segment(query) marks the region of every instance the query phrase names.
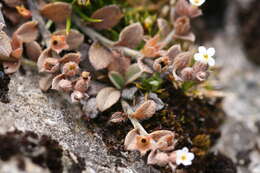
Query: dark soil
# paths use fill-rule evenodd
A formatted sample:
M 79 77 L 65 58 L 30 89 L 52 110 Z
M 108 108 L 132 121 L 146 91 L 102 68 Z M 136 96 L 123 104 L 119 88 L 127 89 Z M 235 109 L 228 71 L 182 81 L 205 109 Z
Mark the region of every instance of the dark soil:
M 260 24 L 260 12 L 259 14 L 260 6 L 260 1 L 258 0 L 254 0 L 250 5 L 248 9 L 243 9 L 241 8 L 238 15 L 241 28 L 241 34 L 240 34 L 244 45 L 245 51 L 246 51 L 248 55 L 247 57 L 252 61 L 260 65 L 260 53 L 259 49 L 260 41 L 260 34 L 259 30 Z
M 19 131 L 16 131 L 12 132 L 8 132 L 8 133 L 4 135 L 0 135 L 0 146 L 1 144 L 0 153 L 0 158 L 4 161 L 8 161 L 11 157 L 16 156 L 22 156 L 29 157 L 33 162 L 34 163 L 42 167 L 46 168 L 47 167 L 53 172 L 57 173 L 61 173 L 63 169 L 61 159 L 63 150 L 62 149 L 58 142 L 53 140 L 46 136 L 38 137 L 38 135 L 32 132 L 27 132 L 23 133 Z M 45 152 L 38 152 L 42 149 L 45 149 Z
M 9 90 L 8 85 L 10 81 L 10 80 L 9 76 L 4 73 L 2 65 L 0 63 L 0 101 L 4 103 L 8 103 L 9 102 L 8 93 Z
M 13 157 L 17 157 L 21 158 L 20 164 L 18 166 L 22 171 L 25 167 L 25 163 L 22 158 L 25 157 L 31 159 L 32 162 L 44 168 L 48 168 L 52 173 L 62 173 L 63 171 L 62 159 L 63 155 L 63 150 L 57 141 L 53 140 L 49 137 L 44 135 L 40 137 L 33 132 L 27 131 L 28 132 L 23 132 L 16 130 L 16 131 L 7 133 L 3 135 L 0 135 L 0 160 L 7 161 Z M 81 158 L 78 158 L 80 164 L 73 164 L 68 172 L 74 173 L 81 172 L 84 168 L 84 161 L 81 160 Z M 44 152 L 38 152 L 42 150 Z
M 163 110 L 159 112 L 150 119 L 142 122 L 142 124 L 147 131 L 150 132 L 163 129 L 171 130 L 177 133 L 178 144 L 177 144 L 176 148 L 181 148 L 185 146 L 189 147 L 195 153 L 197 158 L 192 167 L 188 169 L 190 173 L 200 172 L 201 171 L 206 173 L 210 172 L 215 173 L 215 168 L 211 167 L 214 161 L 223 159 L 223 163 L 221 162 L 219 168 L 225 172 L 227 168 L 234 166 L 231 161 L 227 162 L 228 159 L 223 156 L 207 155 L 208 151 L 215 143 L 220 136 L 219 128 L 223 121 L 225 116 L 221 108 L 221 99 L 216 99 L 216 100 L 204 98 L 205 99 L 194 98 L 185 95 L 182 90 L 175 90 L 169 82 L 164 86 L 168 90 L 160 95 L 160 96 L 163 101 L 168 104 Z M 127 133 L 133 128 L 129 121 L 121 124 L 108 124 L 107 122 L 112 114 L 111 112 L 121 111 L 120 104 L 102 114 L 91 123 L 87 122 L 87 126 L 92 126 L 93 130 L 97 125 L 101 130 L 97 133 L 102 134 L 103 140 L 107 146 L 110 153 L 112 155 L 123 157 L 119 151 L 124 151 L 124 139 Z M 210 162 L 208 167 L 205 167 L 205 158 L 213 161 Z M 158 168 L 163 173 L 170 170 L 166 168 Z M 119 161 L 118 166 L 124 166 Z M 126 158 L 130 162 L 131 162 L 131 158 Z M 147 157 L 143 157 L 144 160 Z
M 207 155 L 202 159 L 201 158 L 200 163 L 197 163 L 200 171 L 197 170 L 192 168 L 190 172 L 196 173 L 200 172 L 207 173 L 235 173 L 237 172 L 236 167 L 232 161 L 232 160 L 228 158 L 222 154 L 220 154 L 220 153 L 216 154 L 211 153 Z

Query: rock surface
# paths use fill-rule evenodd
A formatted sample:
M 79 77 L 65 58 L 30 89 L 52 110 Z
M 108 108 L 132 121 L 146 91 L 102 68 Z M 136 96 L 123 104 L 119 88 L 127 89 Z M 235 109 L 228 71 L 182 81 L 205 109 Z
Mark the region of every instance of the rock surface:
M 132 154 L 132 162 L 130 163 L 125 161 L 125 158 L 121 158 L 109 155 L 105 145 L 99 135 L 92 130 L 85 127 L 80 120 L 81 113 L 76 105 L 72 105 L 65 101 L 56 93 L 42 93 L 38 87 L 38 79 L 34 71 L 28 71 L 26 75 L 22 75 L 17 73 L 11 77 L 11 81 L 9 85 L 9 93 L 10 103 L 6 104 L 0 102 L 0 133 L 3 134 L 7 132 L 16 129 L 23 131 L 32 131 L 40 135 L 45 135 L 49 136 L 53 139 L 58 141 L 61 146 L 70 153 L 73 153 L 68 155 L 73 155 L 84 160 L 87 173 L 102 172 L 106 173 L 123 172 L 127 173 L 136 172 L 143 172 L 147 171 L 156 172 L 152 167 L 146 166 L 142 160 L 138 159 L 138 155 Z M 63 161 L 63 165 L 69 165 L 74 160 L 65 155 L 68 158 Z M 96 128 L 94 131 L 99 131 Z M 11 166 L 14 163 L 10 163 Z
M 217 51 L 217 60 L 218 64 L 221 68 L 221 72 L 219 76 L 220 81 L 226 94 L 225 101 L 224 99 L 223 108 L 228 116 L 228 120 L 225 123 L 222 129 L 222 136 L 219 140 L 216 150 L 219 150 L 232 158 L 238 167 L 238 173 L 260 173 L 260 133 L 259 129 L 260 115 L 260 70 L 259 66 L 256 66 L 248 61 L 243 49 L 238 30 L 239 28 L 236 18 L 236 3 L 232 3 L 228 10 L 226 21 L 226 26 L 224 31 L 216 35 L 214 40 L 208 44 L 215 47 Z M 242 5 L 246 5 L 248 1 L 241 1 Z

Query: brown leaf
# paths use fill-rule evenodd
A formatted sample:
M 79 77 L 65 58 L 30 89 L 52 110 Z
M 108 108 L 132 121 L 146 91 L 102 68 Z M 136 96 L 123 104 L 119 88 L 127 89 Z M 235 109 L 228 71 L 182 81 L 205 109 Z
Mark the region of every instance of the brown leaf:
M 146 101 L 140 106 L 137 109 L 131 116 L 139 120 L 142 120 L 147 119 L 153 116 L 156 111 L 156 104 L 153 100 L 150 100 Z
M 194 42 L 196 38 L 194 34 L 191 32 L 185 35 L 179 35 L 175 34 L 173 37 L 176 39 L 184 40 L 192 42 Z
M 175 44 L 177 45 L 174 45 L 168 49 L 166 57 L 167 55 L 169 59 L 172 63 L 174 59 L 181 51 L 181 47 L 180 44 Z
M 66 35 L 66 37 L 66 41 L 69 46 L 69 50 L 73 50 L 79 48 L 79 46 L 83 43 L 84 39 L 84 35 L 82 34 L 78 31 L 74 29 L 71 29 L 69 33 L 67 35 L 66 34 L 66 30 L 61 30 L 54 33 L 54 35 L 62 35 Z
M 52 83 L 52 88 L 50 88 L 56 90 L 60 91 L 61 90 L 65 92 L 70 91 L 72 88 L 71 82 L 67 80 L 65 75 L 64 74 L 61 74 L 57 75 L 57 76 L 53 78 Z
M 147 64 L 142 61 L 146 60 L 143 58 L 138 58 L 137 61 L 137 63 L 139 67 L 141 70 L 141 71 L 152 74 L 153 72 L 153 71 Z
M 99 9 L 92 14 L 91 18 L 97 19 L 101 19 L 102 21 L 100 22 L 96 22 L 90 24 L 94 27 L 94 28 L 99 30 L 106 29 L 110 29 L 119 23 L 120 19 L 124 16 L 123 15 L 120 9 L 117 5 L 108 5 L 110 6 L 106 6 L 100 9 Z
M 6 60 L 10 59 L 9 57 L 12 51 L 11 42 L 10 38 L 8 36 L 5 32 L 1 31 L 0 32 L 0 39 L 1 37 L 0 42 L 0 60 Z
M 36 40 L 38 36 L 38 26 L 37 28 L 38 23 L 35 21 L 31 21 L 27 22 L 23 24 L 15 31 L 14 35 L 16 35 L 18 39 L 22 41 L 23 42 L 27 42 L 25 43 L 31 42 Z
M 18 38 L 16 34 L 13 34 L 12 40 L 11 43 L 12 48 L 11 57 L 15 58 L 16 60 L 20 59 L 23 53 L 23 42 Z
M 142 25 L 139 23 L 135 23 L 126 27 L 122 30 L 120 34 L 119 39 L 115 44 L 115 46 L 123 46 L 131 48 L 136 48 L 140 43 L 143 39 L 144 31 Z
M 183 16 L 187 16 L 191 18 L 194 18 L 199 16 L 202 15 L 202 11 L 197 7 L 195 7 L 190 4 L 185 0 L 178 0 L 178 2 L 176 4 L 175 8 L 175 12 L 176 14 L 171 14 L 175 16 L 170 18 L 174 18 L 178 17 L 175 15 L 178 14 L 176 15 Z
M 51 48 L 48 48 L 44 50 L 41 54 L 39 58 L 38 57 L 37 66 L 39 71 L 44 71 L 44 63 L 47 58 L 55 58 L 58 56 L 54 56 L 54 53 Z
M 32 60 L 36 62 L 37 62 L 38 59 L 42 52 L 42 49 L 38 42 L 34 41 L 33 42 L 27 43 L 25 45 L 25 49 L 27 57 Z
M 159 29 L 160 35 L 164 38 L 165 37 L 170 33 L 171 29 L 167 21 L 168 20 L 162 19 L 164 18 L 160 18 L 157 20 L 157 24 Z
M 98 109 L 102 112 L 106 110 L 115 104 L 120 98 L 120 91 L 119 91 L 112 87 L 105 87 L 107 88 L 103 88 L 98 94 L 96 98 L 97 104 Z
M 152 165 L 156 165 L 163 166 L 167 165 L 169 161 L 169 157 L 168 154 L 164 153 L 166 152 L 161 152 L 157 150 L 154 150 L 150 153 L 149 154 L 147 160 L 147 164 Z
M 169 151 L 174 149 L 175 145 L 175 140 L 174 142 L 175 137 L 175 133 L 171 131 L 167 130 L 159 130 L 155 131 L 150 134 L 152 138 L 152 139 L 156 141 L 157 145 L 156 147 L 162 151 Z
M 57 23 L 61 23 L 66 21 L 67 17 L 69 17 L 71 15 L 72 9 L 71 5 L 69 3 L 61 2 L 52 2 L 54 3 L 49 3 L 47 4 L 40 10 L 42 15 L 47 18 Z
M 59 58 L 59 62 L 63 64 L 69 62 L 74 62 L 78 64 L 80 63 L 81 59 L 81 55 L 78 51 L 78 53 L 69 53 L 65 55 L 60 59 Z
M 53 78 L 56 77 L 52 74 L 46 74 L 46 75 L 40 78 L 39 82 L 39 86 L 42 91 L 46 91 L 51 87 Z
M 160 42 L 160 37 L 158 34 L 146 41 L 146 43 L 141 51 L 143 53 L 144 57 L 148 57 L 153 58 L 159 56 L 160 56 L 160 52 L 162 45 Z
M 16 72 L 20 67 L 21 63 L 21 59 L 16 62 L 3 62 L 3 64 L 4 70 L 6 74 L 11 74 Z
M 131 63 L 131 59 L 128 57 L 124 56 L 124 54 L 120 52 L 114 51 L 112 51 L 113 55 L 113 61 L 111 62 L 117 62 L 115 63 L 110 63 L 108 67 L 108 70 L 111 71 L 115 71 L 123 75 L 129 67 Z
M 89 52 L 89 58 L 90 62 L 95 69 L 98 70 L 106 68 L 112 62 L 113 58 L 113 56 L 111 52 L 105 48 L 100 44 L 98 42 L 94 42 L 91 46 Z
M 126 121 L 128 118 L 126 114 L 122 112 L 115 112 L 111 117 L 109 121 L 111 123 L 120 123 Z

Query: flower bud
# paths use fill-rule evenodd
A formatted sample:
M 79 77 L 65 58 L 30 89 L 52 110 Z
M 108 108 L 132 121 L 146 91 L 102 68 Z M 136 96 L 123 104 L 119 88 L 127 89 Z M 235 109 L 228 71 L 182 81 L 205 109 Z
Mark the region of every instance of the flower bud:
M 179 53 L 174 60 L 173 64 L 174 68 L 174 69 L 179 70 L 180 70 L 188 66 L 192 57 L 192 54 L 189 52 L 181 52 L 183 53 Z
M 68 76 L 75 76 L 79 71 L 79 67 L 77 63 L 73 62 L 69 62 L 65 64 L 64 65 L 62 71 L 62 73 Z
M 159 41 L 160 41 L 160 39 L 159 35 L 157 35 L 147 41 L 144 47 L 141 51 L 145 57 L 149 57 L 152 58 L 156 57 L 160 55 L 160 50 L 162 45 L 161 44 Z
M 57 52 L 58 53 L 59 53 L 63 50 L 68 49 L 69 47 L 66 40 L 66 36 L 64 35 L 52 35 L 51 38 L 51 49 Z
M 193 68 L 189 67 L 184 68 L 181 72 L 181 77 L 183 81 L 189 81 L 193 80 L 194 76 Z
M 59 64 L 58 59 L 52 58 L 46 58 L 44 61 L 42 70 L 41 71 L 41 72 L 45 72 L 54 73 L 58 71 L 59 69 Z
M 206 72 L 207 71 L 209 66 L 208 65 L 208 64 L 197 61 L 196 63 L 195 61 L 195 63 L 192 68 L 193 68 L 194 73 L 196 73 L 201 72 L 199 71 Z
M 184 16 L 178 18 L 177 19 L 174 24 L 175 28 L 175 33 L 178 35 L 185 35 L 189 33 L 191 27 L 190 24 L 190 19 L 188 17 Z
M 155 60 L 153 65 L 153 69 L 158 72 L 164 71 L 168 68 L 167 67 L 170 63 L 169 57 L 168 56 L 164 56 L 164 57 L 159 58 Z
M 172 72 L 175 79 L 175 80 L 180 81 L 182 81 L 182 79 L 179 75 L 180 71 L 186 67 L 188 67 L 189 64 L 192 57 L 192 54 L 189 52 L 181 52 L 183 53 L 179 53 L 176 57 L 173 62 L 173 72 Z
M 66 79 L 62 79 L 60 80 L 58 86 L 59 84 L 59 89 L 65 92 L 71 91 L 72 89 L 72 82 Z
M 208 72 L 204 72 L 202 71 L 195 74 L 195 76 L 196 80 L 200 82 L 202 82 L 206 80 L 207 80 L 207 79 L 209 75 L 209 73 Z
M 85 71 L 84 70 L 81 74 L 81 77 L 84 79 L 89 79 L 90 75 L 90 73 Z

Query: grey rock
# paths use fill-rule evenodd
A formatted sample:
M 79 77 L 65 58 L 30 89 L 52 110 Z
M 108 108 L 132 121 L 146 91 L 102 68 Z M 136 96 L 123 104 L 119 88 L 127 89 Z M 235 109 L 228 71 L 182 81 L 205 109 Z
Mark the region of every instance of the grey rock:
M 92 170 L 98 173 L 114 173 L 119 167 L 115 164 L 120 162 L 120 168 L 123 169 L 134 172 L 138 172 L 139 167 L 150 169 L 139 156 L 135 156 L 127 154 L 123 157 L 114 156 L 109 154 L 100 134 L 95 132 L 101 131 L 101 127 L 96 127 L 94 133 L 92 128 L 87 128 L 80 118 L 82 113 L 79 106 L 71 104 L 63 99 L 57 92 L 52 91 L 48 93 L 42 93 L 38 86 L 38 76 L 35 71 L 29 71 L 24 76 L 18 73 L 13 75 L 9 86 L 10 92 L 9 90 L 10 103 L 6 104 L 0 102 L 0 133 L 4 133 L 16 129 L 23 131 L 32 131 L 39 135 L 46 135 L 51 137 L 52 139 L 57 140 L 64 150 L 77 156 L 82 158 L 86 166 L 86 172 L 90 172 L 87 170 Z M 67 159 L 64 159 L 64 166 L 73 164 L 74 160 L 67 156 Z M 136 164 L 140 165 L 138 167 L 134 166 Z

